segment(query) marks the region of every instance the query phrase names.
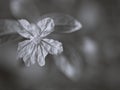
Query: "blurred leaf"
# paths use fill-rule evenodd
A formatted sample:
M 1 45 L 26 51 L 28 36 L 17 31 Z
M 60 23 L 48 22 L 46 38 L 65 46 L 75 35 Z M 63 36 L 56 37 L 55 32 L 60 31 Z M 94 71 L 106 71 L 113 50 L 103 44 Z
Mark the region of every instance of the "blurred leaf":
M 33 21 L 39 17 L 40 16 L 39 11 L 34 2 L 34 0 L 11 0 L 10 7 L 12 14 L 17 18 L 25 18 Z
M 15 44 L 22 40 L 23 38 L 20 36 L 16 34 L 7 34 L 9 35 L 4 35 L 0 37 L 0 48 L 6 46 L 10 46 L 11 44 Z
M 3 19 L 5 20 L 0 20 L 0 36 L 1 36 L 9 34 L 13 34 L 18 33 L 15 31 L 20 29 L 20 26 L 18 22 L 14 20 L 9 20 Z
M 55 23 L 55 32 L 62 33 L 69 33 L 77 31 L 81 29 L 82 27 L 81 23 L 80 22 L 69 15 L 64 14 L 60 13 L 50 13 L 52 14 L 47 14 L 42 16 L 40 19 L 44 18 L 49 17 L 53 19 Z
M 18 22 L 14 20 L 10 20 L 4 19 L 2 20 L 0 20 L 0 47 L 3 47 L 1 46 L 7 45 L 7 46 L 14 42 L 17 42 L 23 38 L 18 35 L 16 30 L 20 30 L 21 28 Z
M 67 48 L 66 52 L 64 51 L 66 53 L 59 54 L 61 55 L 54 56 L 54 59 L 55 63 L 60 70 L 70 79 L 75 81 L 79 79 L 81 75 L 81 68 L 82 70 L 81 66 L 81 62 L 80 64 L 81 60 L 81 59 L 77 51 L 73 50 L 75 49 L 70 47 L 68 48 Z

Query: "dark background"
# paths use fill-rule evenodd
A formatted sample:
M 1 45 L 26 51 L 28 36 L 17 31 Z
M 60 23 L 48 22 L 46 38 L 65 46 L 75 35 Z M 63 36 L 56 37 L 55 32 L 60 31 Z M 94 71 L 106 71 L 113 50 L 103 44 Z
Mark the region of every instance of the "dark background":
M 15 34 L 1 36 L 0 39 L 1 43 L 0 48 L 0 90 L 120 90 L 120 0 L 0 0 L 0 19 L 4 19 L 15 20 L 22 18 L 29 19 L 27 20 L 33 21 L 37 20 L 40 16 L 49 13 L 53 13 L 55 12 L 68 14 L 75 18 L 81 22 L 83 27 L 82 29 L 76 32 L 68 34 L 60 34 L 55 37 L 60 39 L 64 46 L 64 52 L 61 56 L 55 57 L 48 55 L 46 59 L 46 65 L 43 67 L 38 66 L 36 64 L 30 67 L 25 67 L 23 61 L 15 59 L 17 43 L 13 42 L 9 44 L 5 42 L 13 40 L 20 36 Z M 66 62 L 61 62 L 64 58 Z M 4 30 L 0 29 L 0 33 Z M 1 23 L 0 27 L 2 27 Z

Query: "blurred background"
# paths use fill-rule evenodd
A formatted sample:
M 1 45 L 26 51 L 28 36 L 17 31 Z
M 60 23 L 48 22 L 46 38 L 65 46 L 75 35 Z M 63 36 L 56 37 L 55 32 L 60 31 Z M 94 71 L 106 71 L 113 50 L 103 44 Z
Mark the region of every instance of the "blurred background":
M 27 19 L 32 22 L 37 20 L 40 16 L 49 13 L 61 13 L 68 14 L 75 18 L 81 22 L 83 26 L 81 30 L 72 33 L 66 34 L 58 34 L 53 37 L 62 42 L 64 47 L 64 51 L 61 55 L 57 56 L 48 55 L 46 58 L 46 65 L 43 67 L 41 67 L 36 64 L 29 67 L 25 67 L 24 63 L 20 60 L 16 60 L 16 52 L 18 40 L 22 38 L 17 34 L 8 34 L 0 36 L 0 90 L 62 90 L 116 90 L 120 90 L 120 0 L 0 0 L 0 19 L 2 20 L 7 19 L 12 20 L 16 20 L 22 18 Z M 0 33 L 4 32 L 7 27 L 2 23 L 0 23 Z

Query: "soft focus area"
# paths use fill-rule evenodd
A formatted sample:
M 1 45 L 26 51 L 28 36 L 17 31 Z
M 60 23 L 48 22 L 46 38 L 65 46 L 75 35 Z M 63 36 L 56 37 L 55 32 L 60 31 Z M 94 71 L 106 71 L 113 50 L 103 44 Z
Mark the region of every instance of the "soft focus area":
M 28 20 L 31 22 L 36 22 L 42 15 L 50 13 L 60 13 L 67 14 L 73 17 L 77 20 L 82 24 L 82 29 L 72 33 L 63 33 L 53 34 L 51 37 L 62 42 L 64 48 L 64 52 L 59 55 L 48 55 L 46 58 L 46 66 L 40 67 L 37 63 L 29 67 L 26 67 L 23 61 L 16 59 L 17 54 L 16 52 L 18 43 L 24 39 L 18 34 L 7 34 L 5 31 L 10 29 L 1 22 L 0 23 L 0 90 L 120 90 L 120 0 L 0 0 L 0 21 L 5 19 L 8 20 L 17 20 L 23 18 Z M 5 35 L 2 34 L 6 33 Z

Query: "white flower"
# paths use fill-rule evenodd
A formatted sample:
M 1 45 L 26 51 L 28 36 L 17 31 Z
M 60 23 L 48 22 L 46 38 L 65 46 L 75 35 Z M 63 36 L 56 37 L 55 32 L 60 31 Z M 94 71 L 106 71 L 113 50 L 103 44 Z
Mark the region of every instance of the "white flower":
M 19 32 L 18 33 L 25 38 L 29 39 L 24 41 L 23 41 L 18 44 L 18 58 L 23 58 L 23 60 L 27 66 L 29 66 L 35 63 L 36 62 L 38 62 L 40 66 L 44 66 L 45 64 L 45 57 L 46 57 L 48 53 L 54 55 L 54 54 L 56 55 L 62 52 L 63 50 L 62 43 L 58 41 L 52 40 L 54 39 L 50 39 L 44 38 L 48 35 L 52 32 L 53 32 L 54 28 L 54 23 L 53 19 L 49 18 L 46 18 L 40 21 L 36 24 L 32 24 L 31 22 L 31 24 L 26 20 L 23 19 L 19 20 L 20 25 L 21 23 L 22 29 L 17 31 Z

